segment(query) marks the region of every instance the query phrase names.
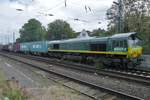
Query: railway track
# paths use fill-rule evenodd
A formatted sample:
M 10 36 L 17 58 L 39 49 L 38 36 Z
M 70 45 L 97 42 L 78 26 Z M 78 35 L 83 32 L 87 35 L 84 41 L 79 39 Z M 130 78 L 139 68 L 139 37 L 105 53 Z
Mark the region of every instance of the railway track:
M 90 82 L 87 80 L 82 79 L 75 77 L 70 76 L 65 74 L 66 73 L 62 73 L 51 70 L 49 70 L 43 67 L 41 67 L 38 65 L 34 64 L 31 62 L 25 61 L 27 60 L 18 59 L 17 56 L 5 54 L 4 53 L 0 53 L 0 55 L 2 55 L 6 57 L 10 58 L 14 60 L 16 60 L 23 63 L 39 69 L 46 72 L 56 74 L 54 75 L 58 75 L 62 77 L 68 78 L 69 80 L 73 80 L 73 81 L 86 85 L 95 89 L 99 89 L 101 92 L 106 93 L 111 96 L 110 98 L 112 98 L 113 95 L 113 97 L 115 96 L 117 98 L 121 98 L 121 100 L 123 99 L 124 100 L 142 100 L 144 99 L 134 96 L 121 92 L 116 91 L 109 88 L 104 87 L 94 83 Z
M 67 80 L 63 78 L 64 79 L 60 79 L 60 77 L 58 76 L 54 76 L 54 78 L 52 74 L 48 76 L 47 77 L 47 78 L 59 84 L 60 84 L 65 87 L 70 88 L 70 89 L 75 91 L 88 97 L 94 100 L 99 100 L 99 99 L 103 100 L 107 99 L 111 99 L 112 100 L 117 98 L 113 95 L 109 94 L 105 92 L 103 92 L 103 93 L 98 90 L 99 89 L 96 89 L 89 87 L 85 85 L 82 85 L 72 81 Z M 92 93 L 90 92 L 88 91 L 92 91 Z M 102 94 L 100 94 L 101 92 Z
M 97 69 L 94 67 L 86 65 L 80 64 L 64 61 L 63 61 L 56 59 L 51 59 L 43 57 L 35 56 L 28 55 L 18 54 L 18 56 L 34 60 L 38 61 L 42 61 L 46 63 L 59 66 L 64 67 L 70 68 L 72 69 L 79 70 L 91 73 L 98 73 L 96 74 L 107 76 L 116 78 L 120 79 L 124 79 L 125 80 L 134 82 L 146 85 L 150 85 L 150 72 L 146 71 L 138 70 L 137 71 L 133 70 L 124 71 L 120 70 L 110 69 L 103 69 L 99 71 L 99 69 Z

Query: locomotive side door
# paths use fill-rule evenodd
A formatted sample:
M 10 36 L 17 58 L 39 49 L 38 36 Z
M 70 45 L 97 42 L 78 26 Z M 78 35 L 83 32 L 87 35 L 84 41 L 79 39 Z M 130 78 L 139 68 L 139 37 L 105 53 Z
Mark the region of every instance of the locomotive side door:
M 111 51 L 109 52 L 113 51 L 112 43 L 112 39 L 110 37 L 107 42 L 107 51 Z

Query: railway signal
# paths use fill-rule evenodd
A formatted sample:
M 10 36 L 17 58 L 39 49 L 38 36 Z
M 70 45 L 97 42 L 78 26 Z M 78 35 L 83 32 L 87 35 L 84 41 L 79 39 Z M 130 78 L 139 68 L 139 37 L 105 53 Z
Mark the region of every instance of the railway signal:
M 118 0 L 118 2 L 113 2 L 116 6 L 117 4 L 118 9 L 117 16 L 115 17 L 117 28 L 117 33 L 122 33 L 124 28 L 123 25 L 123 1 L 122 0 Z

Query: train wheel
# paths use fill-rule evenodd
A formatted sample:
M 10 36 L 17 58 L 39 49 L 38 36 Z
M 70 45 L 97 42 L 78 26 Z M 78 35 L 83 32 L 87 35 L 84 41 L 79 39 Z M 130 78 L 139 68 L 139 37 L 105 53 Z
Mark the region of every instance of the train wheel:
M 128 69 L 128 64 L 126 60 L 127 59 L 121 59 L 121 66 L 120 64 L 121 69 L 126 70 Z
M 134 69 L 135 65 L 134 66 L 133 61 L 132 63 L 131 61 L 127 63 L 127 68 L 130 69 Z

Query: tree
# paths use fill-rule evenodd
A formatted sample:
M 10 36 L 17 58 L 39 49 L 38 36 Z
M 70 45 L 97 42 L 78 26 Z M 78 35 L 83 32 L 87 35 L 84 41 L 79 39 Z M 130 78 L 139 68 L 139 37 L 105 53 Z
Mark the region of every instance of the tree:
M 150 0 L 122 0 L 123 2 L 123 9 L 124 7 L 123 14 L 123 25 L 124 27 L 123 31 L 126 32 L 132 32 L 134 31 L 140 33 L 140 37 L 142 37 L 144 44 L 143 46 L 145 47 L 144 49 L 150 53 L 150 48 L 149 50 L 150 42 L 150 32 L 149 34 L 150 30 Z M 107 17 L 109 21 L 109 29 L 107 30 L 114 32 L 114 29 L 116 29 L 116 13 L 118 9 L 117 8 L 115 4 L 112 4 L 112 7 L 107 10 Z
M 124 32 L 135 31 L 140 32 L 142 30 L 141 27 L 141 25 L 142 27 L 144 23 L 145 25 L 145 20 L 144 18 L 146 17 L 150 17 L 150 1 L 148 0 L 121 0 L 123 1 L 123 5 L 122 3 L 124 9 L 123 10 L 122 15 L 123 13 L 123 24 L 124 28 L 123 30 Z M 110 30 L 114 28 L 116 28 L 117 24 L 116 26 L 118 16 L 116 12 L 118 11 L 118 8 L 116 4 L 112 4 L 111 9 L 110 7 L 107 11 L 107 17 L 109 21 L 109 30 Z
M 55 21 L 49 24 L 48 23 L 48 27 L 47 31 L 48 29 L 47 39 L 50 40 L 57 40 L 71 38 L 75 37 L 77 35 L 75 33 L 67 22 L 62 20 L 55 20 Z
M 17 39 L 17 42 L 23 42 L 38 41 L 45 40 L 46 30 L 38 20 L 34 19 L 30 19 L 28 22 L 23 25 L 19 32 L 20 34 L 20 38 Z
M 102 36 L 107 36 L 108 34 L 104 29 L 98 28 L 99 29 L 94 29 L 92 32 L 91 36 L 99 36 L 104 37 Z

